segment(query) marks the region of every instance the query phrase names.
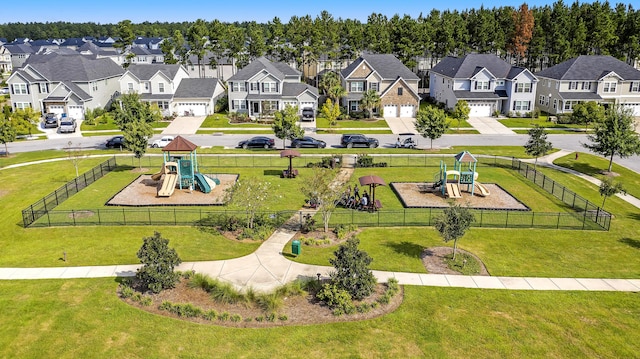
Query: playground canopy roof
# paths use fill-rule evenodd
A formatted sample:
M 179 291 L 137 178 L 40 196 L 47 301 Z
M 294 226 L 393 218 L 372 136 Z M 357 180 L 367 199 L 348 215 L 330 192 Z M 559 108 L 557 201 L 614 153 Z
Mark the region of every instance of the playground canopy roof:
M 297 157 L 301 156 L 300 152 L 295 150 L 290 150 L 290 149 L 288 150 L 284 150 L 280 152 L 280 157 L 289 157 L 287 158 Z
M 475 163 L 478 161 L 477 160 L 473 155 L 466 151 L 463 151 L 456 155 L 455 158 L 458 162 L 463 163 L 468 163 L 470 162 Z
M 174 151 L 180 151 L 191 152 L 197 149 L 198 146 L 181 136 L 174 137 L 176 138 L 164 147 L 162 149 L 163 152 Z
M 359 178 L 359 182 L 361 186 L 369 185 L 378 186 L 376 185 L 381 185 L 386 186 L 386 184 L 383 179 L 377 176 L 371 175 L 367 175 L 369 176 L 364 176 Z

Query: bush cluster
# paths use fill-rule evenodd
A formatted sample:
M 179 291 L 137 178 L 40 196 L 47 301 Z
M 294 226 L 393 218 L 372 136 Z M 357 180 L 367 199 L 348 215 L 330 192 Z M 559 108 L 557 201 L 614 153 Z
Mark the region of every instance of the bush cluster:
M 357 156 L 356 167 L 368 168 L 373 167 L 386 167 L 389 165 L 385 162 L 381 162 L 375 163 L 373 162 L 373 158 L 367 154 L 361 154 Z
M 339 224 L 334 227 L 333 231 L 336 235 L 339 240 L 346 239 L 350 234 L 354 232 L 358 229 L 357 225 L 353 224 L 346 225 L 344 224 Z
M 300 237 L 299 239 L 302 244 L 309 246 L 315 246 L 330 245 L 332 240 L 328 239 L 319 239 L 308 237 L 310 238 L 304 237 Z

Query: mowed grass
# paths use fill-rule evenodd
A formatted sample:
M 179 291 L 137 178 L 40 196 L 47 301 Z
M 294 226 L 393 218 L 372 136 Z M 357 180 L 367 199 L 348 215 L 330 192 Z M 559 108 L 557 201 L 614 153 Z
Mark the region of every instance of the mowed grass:
M 378 118 L 374 119 L 347 120 L 338 120 L 333 128 L 337 129 L 344 128 L 351 128 L 374 129 L 388 129 L 388 125 L 386 121 L 382 118 Z M 316 117 L 316 127 L 324 129 L 328 129 L 331 128 L 329 122 L 326 118 L 322 117 Z
M 538 292 L 404 286 L 404 303 L 393 313 L 369 320 L 305 326 L 288 326 L 260 329 L 239 329 L 193 323 L 151 314 L 128 305 L 117 298 L 116 291 L 117 284 L 113 278 L 70 280 L 0 281 L 0 305 L 3 309 L 3 324 L 0 328 L 0 357 L 15 358 L 193 358 L 226 357 L 272 358 L 275 353 L 286 358 L 326 357 L 395 358 L 511 358 L 592 358 L 596 357 L 633 358 L 640 352 L 640 342 L 636 340 L 640 322 L 640 302 L 636 293 L 602 292 Z

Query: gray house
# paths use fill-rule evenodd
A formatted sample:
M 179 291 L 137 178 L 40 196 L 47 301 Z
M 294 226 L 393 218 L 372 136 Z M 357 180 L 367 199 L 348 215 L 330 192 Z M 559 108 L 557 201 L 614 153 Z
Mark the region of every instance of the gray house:
M 170 107 L 174 94 L 180 85 L 181 81 L 190 77 L 183 65 L 177 64 L 131 64 L 119 80 L 119 88 L 121 93 L 138 93 L 141 100 L 156 104 L 166 117 L 176 111 Z
M 571 113 L 573 105 L 580 102 L 594 101 L 606 105 L 616 103 L 631 110 L 635 116 L 640 116 L 640 71 L 625 63 L 610 56 L 591 56 L 583 55 L 564 62 L 539 72 L 535 75 L 541 80 L 537 90 L 538 105 L 542 110 L 552 114 Z
M 271 62 L 264 57 L 260 57 L 239 71 L 228 80 L 228 96 L 230 112 L 244 112 L 253 117 L 272 114 L 276 111 L 284 109 L 287 105 L 297 106 L 300 112 L 305 108 L 312 108 L 317 111 L 318 97 L 318 90 L 314 87 L 301 82 L 301 73 L 285 64 L 278 62 Z
M 216 101 L 220 98 L 225 95 L 225 88 L 221 81 L 216 78 L 186 78 L 181 81 L 172 99 L 172 108 L 174 112 L 180 115 L 187 114 L 194 116 L 206 116 L 214 113 Z
M 110 104 L 114 95 L 120 88 L 118 80 L 124 71 L 119 65 L 107 58 L 97 59 L 76 53 L 70 54 L 51 53 L 40 55 L 32 55 L 21 69 L 16 69 L 7 81 L 10 88 L 10 94 L 12 109 L 32 108 L 43 113 L 65 113 L 70 117 L 80 120 L 84 118 L 84 114 L 87 109 L 104 108 Z
M 469 104 L 471 117 L 489 117 L 495 112 L 506 114 L 510 112 L 523 114 L 534 110 L 537 79 L 528 69 L 513 66 L 496 56 L 489 54 L 469 54 L 463 57 L 446 57 L 430 70 L 430 96 L 437 101 L 445 104 L 447 108 L 452 109 L 459 100 L 465 100 Z

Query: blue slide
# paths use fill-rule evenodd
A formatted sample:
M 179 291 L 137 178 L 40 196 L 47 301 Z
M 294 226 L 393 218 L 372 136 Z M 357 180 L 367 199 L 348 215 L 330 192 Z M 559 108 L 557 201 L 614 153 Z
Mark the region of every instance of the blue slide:
M 205 193 L 209 193 L 211 192 L 211 188 L 210 186 L 202 174 L 198 173 L 195 173 L 194 178 L 196 184 L 200 189 L 201 191 Z

